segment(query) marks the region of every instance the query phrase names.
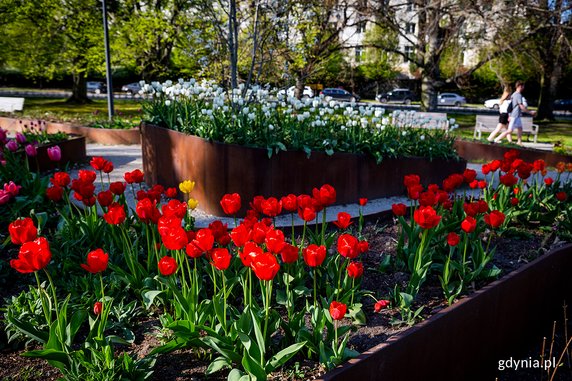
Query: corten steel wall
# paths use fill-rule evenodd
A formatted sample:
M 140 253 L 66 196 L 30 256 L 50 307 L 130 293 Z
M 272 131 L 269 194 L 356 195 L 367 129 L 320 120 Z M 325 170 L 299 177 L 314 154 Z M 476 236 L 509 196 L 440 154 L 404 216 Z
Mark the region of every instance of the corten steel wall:
M 46 122 L 42 122 L 42 125 L 48 133 L 64 132 L 70 134 L 80 135 L 85 137 L 90 142 L 114 145 L 125 145 L 140 144 L 141 141 L 139 128 L 129 129 L 130 130 L 96 128 L 74 125 L 68 123 Z M 26 120 L 0 117 L 0 128 L 12 131 L 22 131 L 27 124 L 28 128 L 33 123 L 38 123 L 38 120 Z
M 38 166 L 40 171 L 52 170 L 58 168 L 63 169 L 68 164 L 73 164 L 83 162 L 86 160 L 86 146 L 85 137 L 77 136 L 64 141 L 57 143 L 37 147 L 37 157 L 28 157 L 28 161 L 31 169 L 36 170 Z M 60 147 L 61 151 L 61 160 L 57 163 L 51 161 L 47 153 L 47 149 L 56 145 Z
M 328 183 L 337 189 L 337 204 L 356 203 L 359 197 L 377 198 L 404 194 L 403 176 L 412 173 L 418 173 L 425 184 L 440 183 L 448 174 L 462 172 L 466 166 L 466 161 L 427 160 L 423 158 L 408 158 L 384 161 L 378 166 L 370 156 L 344 153 L 337 153 L 331 156 L 314 151 L 308 159 L 304 152 L 291 151 L 281 152 L 269 159 L 266 149 L 253 148 L 207 141 L 201 138 L 143 123 L 141 127 L 142 137 L 143 164 L 146 183 L 173 186 L 189 178 L 197 183 L 191 197 L 198 199 L 201 209 L 215 215 L 224 215 L 218 202 L 225 193 L 239 193 L 243 201 L 243 213 L 251 199 L 257 195 L 281 197 L 290 193 L 299 194 L 310 194 L 313 188 Z
M 542 159 L 550 166 L 554 166 L 559 162 L 572 162 L 572 156 L 559 154 L 549 151 L 526 148 L 522 148 L 506 147 L 498 145 L 488 144 L 463 140 L 456 140 L 455 147 L 459 155 L 460 156 L 469 161 L 478 160 L 486 160 L 488 161 L 497 159 L 502 160 L 504 153 L 512 149 L 515 149 L 520 152 L 520 159 L 531 162 L 538 159 Z
M 427 320 L 375 347 L 322 377 L 326 381 L 373 381 L 381 380 L 396 381 L 429 380 L 451 381 L 492 380 L 501 376 L 498 365 L 499 360 L 518 359 L 529 359 L 529 354 L 523 351 L 523 344 L 532 341 L 541 344 L 543 336 L 550 332 L 553 321 L 557 320 L 562 328 L 564 301 L 569 305 L 572 294 L 572 283 L 570 275 L 572 270 L 572 244 L 550 252 L 438 313 Z M 559 346 L 557 359 L 564 346 Z

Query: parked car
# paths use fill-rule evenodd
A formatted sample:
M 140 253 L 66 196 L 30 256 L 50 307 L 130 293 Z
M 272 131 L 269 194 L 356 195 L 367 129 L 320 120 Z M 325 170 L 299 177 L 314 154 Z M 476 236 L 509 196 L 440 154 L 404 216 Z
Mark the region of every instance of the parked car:
M 107 92 L 107 89 L 105 83 L 96 81 L 88 81 L 86 86 L 87 90 L 87 92 L 98 94 Z
M 135 83 L 130 83 L 123 86 L 122 85 L 121 91 L 126 92 L 133 94 L 138 94 L 141 89 L 142 88 L 140 83 L 138 82 L 133 82 Z
M 322 95 L 326 97 L 330 97 L 333 99 L 337 100 L 354 101 L 358 102 L 361 98 L 356 94 L 348 92 L 347 90 L 335 88 L 324 88 L 320 93 L 320 95 Z
M 491 99 L 487 100 L 484 102 L 484 106 L 490 109 L 493 109 L 498 110 L 500 106 L 500 98 L 496 98 L 498 99 Z
M 416 96 L 413 92 L 408 89 L 400 89 L 398 88 L 388 92 L 379 94 L 376 96 L 376 100 L 382 103 L 388 103 L 392 102 L 397 103 L 402 103 L 408 105 L 413 101 L 417 100 Z
M 438 95 L 437 99 L 438 103 L 438 105 L 443 106 L 453 106 L 458 107 L 462 106 L 466 104 L 466 98 L 458 94 L 454 93 L 443 93 Z
M 572 112 L 572 99 L 559 99 L 554 101 L 554 110 Z

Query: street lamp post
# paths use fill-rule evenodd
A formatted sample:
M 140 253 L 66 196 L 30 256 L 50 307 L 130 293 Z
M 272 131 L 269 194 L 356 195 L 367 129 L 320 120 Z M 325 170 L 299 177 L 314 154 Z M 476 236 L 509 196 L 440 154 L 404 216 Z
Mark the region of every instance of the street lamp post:
M 109 41 L 108 23 L 107 19 L 106 0 L 102 0 L 103 23 L 104 27 L 104 38 L 105 52 L 106 66 L 107 88 L 108 112 L 108 117 L 110 121 L 111 121 L 114 114 L 113 95 L 112 80 L 110 58 Z

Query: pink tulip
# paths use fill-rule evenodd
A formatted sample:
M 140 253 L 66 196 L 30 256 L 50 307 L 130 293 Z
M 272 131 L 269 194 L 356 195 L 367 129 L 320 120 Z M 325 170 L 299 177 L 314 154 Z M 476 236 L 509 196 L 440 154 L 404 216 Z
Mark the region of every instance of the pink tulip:
M 26 136 L 19 132 L 16 135 L 16 141 L 21 144 L 23 144 L 27 142 Z
M 12 152 L 15 152 L 18 148 L 18 144 L 15 140 L 11 140 L 6 144 L 6 148 Z
M 12 181 L 11 181 L 8 183 L 4 184 L 4 192 L 6 192 L 10 194 L 13 197 L 17 196 L 19 193 L 20 188 L 21 190 L 21 186 L 17 185 Z
M 7 131 L 0 128 L 0 143 L 5 143 L 7 139 Z
M 47 152 L 48 156 L 51 161 L 59 162 L 61 159 L 61 150 L 59 146 L 53 146 L 55 147 L 51 147 L 47 148 Z
M 36 147 L 30 144 L 29 144 L 25 147 L 25 151 L 27 155 L 31 157 L 35 157 L 37 154 L 37 152 Z
M 11 198 L 11 194 L 1 189 L 0 190 L 0 205 L 3 205 L 9 202 Z

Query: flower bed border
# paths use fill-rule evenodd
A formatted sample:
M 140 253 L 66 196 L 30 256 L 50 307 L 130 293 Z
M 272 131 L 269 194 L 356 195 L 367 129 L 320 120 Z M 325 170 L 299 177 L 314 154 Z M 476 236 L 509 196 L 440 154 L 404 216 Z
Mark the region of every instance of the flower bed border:
M 532 162 L 536 160 L 541 159 L 545 161 L 547 165 L 554 166 L 559 162 L 572 162 L 572 156 L 555 153 L 550 151 L 528 148 L 509 147 L 496 144 L 484 143 L 477 141 L 473 141 L 458 139 L 455 142 L 455 148 L 460 156 L 469 161 L 482 160 L 491 161 L 497 159 L 502 160 L 504 153 L 510 150 L 515 150 L 519 151 L 519 158 L 525 161 Z
M 572 243 L 551 251 L 519 269 L 512 272 L 471 295 L 444 309 L 414 327 L 363 353 L 358 357 L 324 375 L 321 379 L 325 381 L 356 380 L 447 380 L 473 380 L 494 379 L 498 374 L 498 360 L 511 358 L 528 358 L 528 354 L 520 352 L 522 343 L 534 338 L 541 344 L 542 336 L 533 329 L 549 326 L 552 321 L 562 318 L 562 304 L 572 296 L 572 284 L 569 273 L 572 268 Z
M 312 152 L 309 159 L 304 152 L 294 151 L 281 152 L 269 158 L 265 149 L 213 142 L 194 136 L 145 123 L 140 125 L 142 141 L 143 163 L 146 183 L 151 184 L 161 183 L 165 186 L 176 186 L 183 180 L 191 179 L 196 182 L 192 195 L 199 203 L 202 210 L 218 216 L 224 215 L 219 203 L 222 196 L 227 193 L 239 193 L 243 200 L 243 214 L 254 196 L 258 195 L 279 197 L 291 193 L 297 194 L 310 193 L 313 188 L 328 183 L 337 190 L 337 204 L 354 203 L 362 196 L 372 199 L 403 194 L 402 177 L 410 173 L 423 173 L 423 183 L 439 183 L 450 174 L 463 172 L 467 162 L 436 159 L 431 162 L 424 158 L 386 159 L 379 166 L 371 156 L 357 154 L 339 153 L 329 156 L 321 152 Z
M 102 144 L 117 145 L 132 145 L 141 143 L 141 138 L 139 128 L 127 129 L 128 130 L 116 129 L 111 129 L 88 127 L 76 125 L 69 123 L 45 122 L 46 131 L 49 133 L 63 132 L 83 136 L 90 142 Z M 4 117 L 0 117 L 0 128 L 18 132 L 22 130 L 22 126 L 26 123 L 29 125 L 37 120 L 29 119 L 17 119 Z
M 31 169 L 36 170 L 37 165 L 39 168 L 39 172 L 56 169 L 59 165 L 60 169 L 68 164 L 74 164 L 86 161 L 87 157 L 86 152 L 86 139 L 82 136 L 71 136 L 68 140 L 37 146 L 37 157 L 27 157 Z M 48 156 L 47 149 L 54 146 L 59 146 L 61 150 L 61 159 L 57 164 L 51 161 Z

